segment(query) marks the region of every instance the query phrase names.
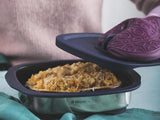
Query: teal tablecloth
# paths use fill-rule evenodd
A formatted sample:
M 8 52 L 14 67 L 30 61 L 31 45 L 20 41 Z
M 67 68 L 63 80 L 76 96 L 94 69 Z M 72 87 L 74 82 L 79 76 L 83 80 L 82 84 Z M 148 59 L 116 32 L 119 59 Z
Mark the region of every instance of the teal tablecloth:
M 140 88 L 132 92 L 132 96 L 130 105 L 128 106 L 128 110 L 124 113 L 112 116 L 97 114 L 99 115 L 92 115 L 86 118 L 82 118 L 85 120 L 160 120 L 160 73 L 159 75 L 160 67 L 158 66 L 154 67 L 139 68 L 135 70 L 141 75 L 142 79 L 142 84 Z M 10 96 L 17 98 L 17 91 L 9 87 L 4 78 L 4 76 L 6 73 L 6 71 L 1 71 L 0 74 L 0 92 L 2 92 L 0 95 L 0 120 L 2 119 L 6 120 L 39 120 L 39 118 L 34 115 L 29 111 L 22 105 L 15 101 L 10 99 Z M 78 118 L 79 117 L 71 113 L 67 113 L 62 116 L 60 120 L 77 120 Z M 13 119 L 5 117 L 9 115 Z M 18 117 L 16 118 L 14 119 L 14 117 Z M 51 119 L 54 120 L 54 118 Z M 13 114 L 10 113 L 12 112 Z M 22 114 L 19 113 L 24 113 Z
M 131 108 L 133 109 L 129 109 L 125 112 L 117 115 L 108 115 L 100 114 L 90 115 L 92 116 L 82 118 L 82 116 L 75 116 L 75 115 L 71 113 L 67 113 L 65 114 L 60 118 L 58 119 L 63 120 L 98 120 L 160 120 L 160 112 L 151 111 L 142 109 Z M 7 95 L 3 93 L 0 93 L 0 120 L 39 120 L 41 119 L 37 117 L 21 104 L 14 98 Z M 45 117 L 45 120 L 58 120 L 54 118 L 46 119 Z

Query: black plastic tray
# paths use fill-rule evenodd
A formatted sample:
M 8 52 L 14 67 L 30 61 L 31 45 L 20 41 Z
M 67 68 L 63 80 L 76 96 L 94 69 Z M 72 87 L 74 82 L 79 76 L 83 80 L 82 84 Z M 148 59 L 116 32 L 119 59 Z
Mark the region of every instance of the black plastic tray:
M 75 97 L 88 96 L 92 96 L 103 95 L 119 93 L 131 91 L 136 89 L 140 86 L 141 82 L 140 80 L 141 78 L 138 73 L 137 74 L 134 70 L 124 71 L 112 71 L 118 78 L 118 79 L 122 81 L 122 86 L 118 88 L 112 89 L 105 89 L 92 91 L 88 91 L 73 93 L 66 93 L 48 92 L 42 92 L 31 90 L 30 89 L 25 87 L 25 84 L 29 77 L 30 79 L 31 75 L 37 73 L 42 70 L 46 70 L 46 69 L 60 65 L 69 64 L 71 64 L 75 62 L 79 62 L 76 60 L 64 60 L 62 61 L 53 61 L 40 63 L 36 63 L 24 64 L 12 67 L 9 69 L 5 77 L 9 85 L 13 88 L 24 94 L 33 96 L 44 97 Z M 84 61 L 83 61 L 81 62 L 86 62 Z
M 110 69 L 123 71 L 126 70 L 132 69 L 137 67 L 141 67 L 152 66 L 160 65 L 160 59 L 150 62 L 142 62 L 126 61 L 119 59 L 115 58 L 112 56 L 106 51 L 99 49 L 98 44 L 98 38 L 103 34 L 97 33 L 73 33 L 71 34 L 63 34 L 56 37 L 56 45 L 60 48 L 74 55 L 79 57 L 97 64 L 103 67 L 106 67 Z

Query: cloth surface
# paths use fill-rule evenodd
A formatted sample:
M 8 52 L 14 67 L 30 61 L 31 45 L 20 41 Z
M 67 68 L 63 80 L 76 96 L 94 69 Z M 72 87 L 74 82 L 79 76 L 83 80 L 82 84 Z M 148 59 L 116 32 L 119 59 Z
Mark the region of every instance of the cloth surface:
M 142 109 L 138 109 L 134 108 L 133 109 L 129 109 L 125 112 L 117 115 L 112 115 L 98 114 L 92 115 L 86 118 L 82 118 L 81 116 L 75 116 L 75 115 L 71 113 L 67 113 L 63 115 L 60 119 L 61 120 L 96 120 L 131 120 L 160 120 L 160 112 L 156 112 Z M 0 119 L 5 120 L 41 120 L 37 117 L 22 105 L 19 102 L 18 104 L 18 100 L 3 93 L 0 93 Z M 55 120 L 53 116 L 52 120 Z
M 0 120 L 41 120 L 38 118 L 26 108 L 24 106 L 17 102 L 18 100 L 3 93 L 0 93 Z
M 5 73 L 6 75 L 7 71 L 0 71 L 0 92 L 2 92 L 8 95 L 12 96 L 16 98 L 18 98 L 18 91 L 10 87 L 7 83 L 5 79 Z
M 89 117 L 83 119 L 85 120 L 160 120 L 160 112 L 155 112 L 147 110 L 142 109 L 138 109 L 134 108 L 133 109 L 129 109 L 125 112 L 117 115 L 100 115 L 102 114 L 94 115 L 93 115 Z M 82 120 L 82 118 L 77 118 L 74 114 L 68 113 L 67 113 L 60 119 L 63 120 Z

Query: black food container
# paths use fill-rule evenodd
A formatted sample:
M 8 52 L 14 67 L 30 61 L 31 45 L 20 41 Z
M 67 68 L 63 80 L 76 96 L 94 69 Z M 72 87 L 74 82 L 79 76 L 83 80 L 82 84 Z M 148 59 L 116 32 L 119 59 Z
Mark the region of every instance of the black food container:
M 25 84 L 28 79 L 33 74 L 37 73 L 41 70 L 45 70 L 49 68 L 58 66 L 59 65 L 71 64 L 79 61 L 73 60 L 67 60 L 63 61 L 54 61 L 41 63 L 25 64 L 17 66 L 10 68 L 7 74 L 6 75 L 6 79 L 9 85 L 13 88 L 19 91 L 19 97 L 22 103 L 32 111 L 41 114 L 58 115 L 63 114 L 67 112 L 72 112 L 76 114 L 87 113 L 85 114 L 98 113 L 106 113 L 113 114 L 120 113 L 124 111 L 128 105 L 130 101 L 131 93 L 130 91 L 137 89 L 140 85 L 140 76 L 133 70 L 122 72 L 112 71 L 118 78 L 118 79 L 122 81 L 122 85 L 118 88 L 114 89 L 104 89 L 92 91 L 87 91 L 71 93 L 65 93 L 47 92 L 43 92 L 30 90 L 30 89 L 25 87 Z M 86 61 L 82 61 L 80 62 L 84 62 Z
M 19 98 L 22 104 L 23 104 L 28 108 L 35 113 L 46 115 L 61 115 L 67 112 L 71 112 L 75 114 L 91 114 L 98 113 L 115 114 L 119 113 L 124 112 L 127 106 L 129 105 L 131 96 L 131 92 L 139 87 L 141 83 L 139 74 L 132 69 L 136 67 L 159 65 L 160 63 L 159 61 L 155 61 L 152 63 L 140 63 L 117 60 L 106 53 L 103 53 L 103 51 L 97 49 L 97 45 L 98 39 L 102 34 L 88 33 L 76 33 L 74 34 L 66 34 L 57 36 L 56 42 L 57 46 L 63 49 L 68 52 L 84 59 L 85 60 L 68 60 L 58 61 L 60 60 L 54 61 L 48 61 L 41 63 L 36 63 L 24 64 L 12 67 L 8 71 L 5 77 L 8 84 L 13 88 L 19 91 Z M 35 91 L 25 87 L 26 81 L 30 78 L 32 74 L 36 74 L 40 71 L 45 70 L 49 68 L 55 67 L 60 65 L 71 64 L 79 61 L 84 62 L 89 61 L 97 64 L 104 68 L 110 69 L 122 83 L 120 87 L 112 89 L 101 89 L 93 91 L 73 92 L 69 93 L 47 92 Z

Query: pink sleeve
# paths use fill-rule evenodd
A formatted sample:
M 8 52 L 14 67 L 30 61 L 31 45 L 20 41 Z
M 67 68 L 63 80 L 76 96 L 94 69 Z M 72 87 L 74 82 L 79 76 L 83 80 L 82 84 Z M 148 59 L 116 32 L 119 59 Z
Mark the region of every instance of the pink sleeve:
M 160 17 L 160 5 L 156 7 L 149 12 L 147 16 L 156 16 Z
M 135 3 L 139 11 L 140 10 L 142 11 L 146 14 L 148 14 L 151 10 L 159 5 L 160 5 L 160 0 L 130 0 Z

